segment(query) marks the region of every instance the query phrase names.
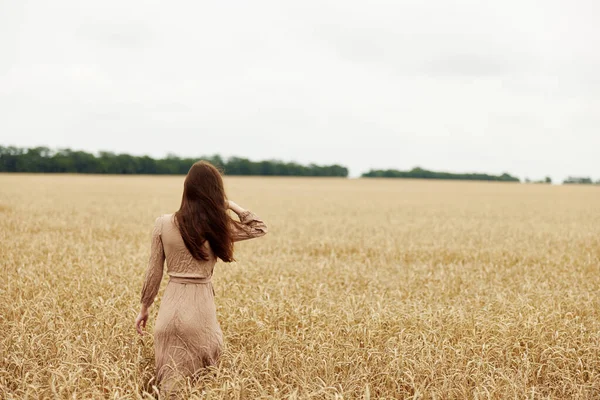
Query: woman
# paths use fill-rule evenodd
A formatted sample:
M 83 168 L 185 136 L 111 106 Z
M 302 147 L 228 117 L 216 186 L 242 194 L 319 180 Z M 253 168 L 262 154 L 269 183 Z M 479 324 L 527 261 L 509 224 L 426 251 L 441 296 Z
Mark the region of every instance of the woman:
M 148 310 L 157 295 L 163 274 L 163 265 L 166 258 L 169 282 L 165 290 L 159 310 L 154 333 L 155 355 L 157 374 L 157 382 L 165 392 L 171 390 L 178 376 L 192 376 L 207 366 L 215 365 L 220 355 L 223 343 L 222 333 L 217 318 L 211 279 L 217 258 L 227 263 L 233 261 L 233 242 L 262 236 L 267 233 L 266 225 L 257 216 L 226 199 L 221 173 L 208 162 L 200 161 L 193 165 L 186 176 L 180 209 L 175 214 L 162 216 L 156 219 L 152 235 L 151 253 L 141 296 L 141 310 L 136 320 L 137 331 L 141 335 L 148 319 Z M 231 219 L 227 213 L 229 208 L 239 216 L 240 222 Z

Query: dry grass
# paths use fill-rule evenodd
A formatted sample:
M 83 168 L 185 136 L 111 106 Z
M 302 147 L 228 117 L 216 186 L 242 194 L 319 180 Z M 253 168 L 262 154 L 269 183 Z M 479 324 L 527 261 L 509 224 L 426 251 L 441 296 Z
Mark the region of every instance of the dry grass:
M 237 245 L 238 264 L 217 266 L 215 278 L 218 312 L 228 347 L 219 367 L 190 387 L 182 396 L 212 399 L 305 398 L 326 399 L 383 398 L 462 399 L 600 399 L 600 187 L 556 187 L 510 184 L 375 180 L 227 178 L 230 197 L 263 217 L 271 229 L 267 237 Z M 179 203 L 183 177 L 129 177 L 0 175 L 0 398 L 152 398 L 153 351 L 151 334 L 139 339 L 133 327 L 148 251 L 150 232 L 155 216 L 175 210 Z M 157 311 L 156 305 L 151 312 L 152 325 Z

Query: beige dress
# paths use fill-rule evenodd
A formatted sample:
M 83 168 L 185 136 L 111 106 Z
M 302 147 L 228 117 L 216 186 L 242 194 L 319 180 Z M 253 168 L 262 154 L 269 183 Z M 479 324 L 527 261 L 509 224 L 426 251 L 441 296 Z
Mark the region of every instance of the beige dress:
M 164 389 L 170 389 L 179 376 L 192 376 L 205 367 L 213 365 L 217 362 L 223 345 L 223 337 L 216 315 L 214 292 L 211 281 L 214 267 L 217 260 L 208 243 L 205 243 L 209 261 L 201 261 L 194 259 L 187 249 L 171 214 L 162 216 L 156 219 L 152 235 L 151 254 L 145 277 L 141 298 L 142 305 L 151 306 L 158 292 L 163 274 L 164 261 L 167 261 L 167 273 L 170 278 L 161 302 L 155 326 L 154 336 L 157 383 Z M 233 241 L 239 241 L 266 235 L 267 229 L 263 221 L 251 212 L 247 211 L 238 215 L 242 226 L 232 229 Z

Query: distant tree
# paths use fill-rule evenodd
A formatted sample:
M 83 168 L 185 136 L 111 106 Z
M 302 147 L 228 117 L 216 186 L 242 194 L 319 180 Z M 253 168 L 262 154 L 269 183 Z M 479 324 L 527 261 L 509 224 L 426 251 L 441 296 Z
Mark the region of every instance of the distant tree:
M 215 166 L 220 169 L 224 169 L 226 163 L 225 162 L 220 155 L 216 155 L 215 153 L 215 155 L 208 157 L 204 158 L 207 159 L 205 160 L 211 163 Z
M 551 177 L 547 176 L 545 179 L 545 183 L 550 184 L 552 184 L 552 180 Z
M 274 164 L 272 162 L 268 161 L 261 161 L 259 164 L 258 168 L 261 175 L 267 176 L 271 176 L 275 174 Z
M 148 156 L 143 156 L 138 158 L 137 168 L 136 173 L 139 174 L 158 174 L 157 161 Z
M 589 177 L 574 177 L 570 176 L 562 183 L 567 184 L 592 184 L 593 182 L 591 178 Z
M 0 147 L 0 171 L 5 172 L 29 172 L 21 170 L 25 167 L 27 163 L 23 161 L 19 162 L 19 161 L 23 156 L 26 151 L 22 149 L 11 146 L 7 147 Z

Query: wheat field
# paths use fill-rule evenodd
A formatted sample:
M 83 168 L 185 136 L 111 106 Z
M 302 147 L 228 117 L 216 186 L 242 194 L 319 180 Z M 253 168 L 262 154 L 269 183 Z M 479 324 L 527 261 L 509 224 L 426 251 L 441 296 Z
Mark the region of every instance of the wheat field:
M 218 316 L 225 336 L 226 349 L 219 366 L 186 387 L 180 398 L 244 399 L 600 399 L 600 187 L 401 180 L 369 180 L 226 177 L 228 197 L 261 216 L 271 230 L 266 237 L 236 244 L 236 264 L 217 263 L 214 280 Z M 0 399 L 146 399 L 158 397 L 153 382 L 153 335 L 138 336 L 134 329 L 154 218 L 178 209 L 184 177 L 47 175 L 0 175 Z M 161 290 L 147 329 L 151 332 L 160 300 Z

